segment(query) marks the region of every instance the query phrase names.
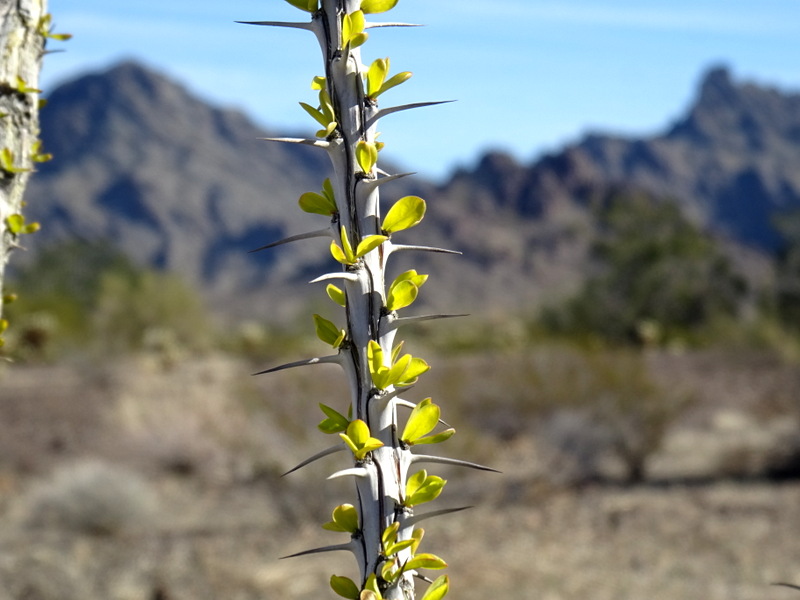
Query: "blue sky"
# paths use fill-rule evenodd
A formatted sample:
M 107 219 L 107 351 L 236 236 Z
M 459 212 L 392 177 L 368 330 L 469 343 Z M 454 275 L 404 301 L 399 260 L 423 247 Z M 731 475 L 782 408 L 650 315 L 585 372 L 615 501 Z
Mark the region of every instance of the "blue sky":
M 702 73 L 711 65 L 727 64 L 737 78 L 800 91 L 800 0 L 473 0 L 401 0 L 393 11 L 379 18 L 425 24 L 422 28 L 375 30 L 362 50 L 364 61 L 390 56 L 393 71 L 412 70 L 415 77 L 381 97 L 385 105 L 414 101 L 456 99 L 456 103 L 393 115 L 381 123 L 387 155 L 406 167 L 430 177 L 443 177 L 457 165 L 470 165 L 486 149 L 505 149 L 525 162 L 593 130 L 631 135 L 655 133 L 680 115 L 691 100 Z M 179 80 L 197 94 L 219 105 L 241 108 L 261 124 L 278 131 L 297 132 L 317 129 L 296 102 L 316 100 L 308 84 L 322 70 L 314 37 L 303 31 L 237 25 L 234 20 L 301 19 L 304 14 L 280 0 L 49 0 L 58 32 L 73 33 L 73 41 L 52 44 L 67 51 L 47 56 L 42 82 L 45 89 L 87 71 L 101 69 L 123 58 L 136 58 Z

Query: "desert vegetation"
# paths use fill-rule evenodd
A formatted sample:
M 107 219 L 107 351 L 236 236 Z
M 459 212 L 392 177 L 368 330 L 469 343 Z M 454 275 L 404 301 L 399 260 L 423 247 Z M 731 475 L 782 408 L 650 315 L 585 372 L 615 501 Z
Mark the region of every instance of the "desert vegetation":
M 382 58 L 362 64 L 361 46 L 381 32 L 367 21 L 395 6 L 393 0 L 288 0 L 308 22 L 287 24 L 318 33 L 326 73 L 312 79 L 314 101 L 301 106 L 322 129 L 310 139 L 284 138 L 278 142 L 309 145 L 333 158 L 334 174 L 303 194 L 297 204 L 324 228 L 287 240 L 298 243 L 320 236 L 335 270 L 319 279 L 306 296 L 292 299 L 308 314 L 303 320 L 244 320 L 206 307 L 200 288 L 175 273 L 140 264 L 105 241 L 71 241 L 43 248 L 29 261 L 15 265 L 11 283 L 25 293 L 4 311 L 15 325 L 5 333 L 7 361 L 0 368 L 0 600 L 290 598 L 339 595 L 353 600 L 412 599 L 421 579 L 421 600 L 437 600 L 447 593 L 464 600 L 497 596 L 516 599 L 789 598 L 795 592 L 769 583 L 800 581 L 800 367 L 798 229 L 793 218 L 781 221 L 782 242 L 768 278 L 748 278 L 720 241 L 684 215 L 673 201 L 628 189 L 604 191 L 587 199 L 596 226 L 588 243 L 591 262 L 584 280 L 569 296 L 526 310 L 470 316 L 467 320 L 406 317 L 408 307 L 421 308 L 436 276 L 387 267 L 391 254 L 443 250 L 402 243 L 403 236 L 426 217 L 426 201 L 411 194 L 387 203 L 395 176 L 378 167 L 377 118 L 403 108 L 378 108 L 411 75 Z M 466 457 L 469 463 L 430 456 L 422 449 L 443 441 L 446 455 Z M 503 471 L 503 476 L 465 472 L 484 463 Z M 308 461 L 308 455 L 325 446 L 325 434 L 337 443 Z M 418 526 L 430 500 L 434 518 Z M 436 474 L 418 466 L 422 460 L 436 464 Z M 320 547 L 328 534 L 341 542 Z M 345 467 L 329 477 L 336 460 Z

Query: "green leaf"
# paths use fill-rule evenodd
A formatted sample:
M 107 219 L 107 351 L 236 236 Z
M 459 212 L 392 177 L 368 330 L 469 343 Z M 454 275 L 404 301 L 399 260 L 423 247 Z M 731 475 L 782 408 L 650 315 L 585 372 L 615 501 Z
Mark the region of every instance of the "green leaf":
M 348 577 L 332 575 L 330 581 L 330 585 L 334 592 L 340 596 L 349 600 L 359 600 L 360 591 L 357 585 Z
M 365 591 L 370 591 L 377 595 L 377 598 L 380 599 L 381 597 L 380 591 L 378 585 L 376 575 L 372 572 L 368 577 L 365 583 L 364 588 Z
M 367 40 L 368 36 L 364 31 L 366 24 L 364 14 L 360 9 L 350 14 L 345 15 L 343 19 L 342 32 L 342 47 L 344 48 L 349 45 L 351 49 L 360 46 Z
M 311 13 L 315 13 L 318 9 L 318 0 L 284 0 L 291 5 L 302 10 Z
M 344 292 L 339 288 L 333 284 L 328 284 L 326 288 L 326 292 L 330 299 L 342 307 L 346 307 L 346 297 Z
M 404 506 L 410 507 L 434 500 L 439 495 L 447 481 L 437 476 L 428 476 L 426 470 L 421 470 L 409 478 L 406 485 L 406 494 Z
M 412 533 L 412 539 L 414 543 L 411 547 L 411 552 L 412 556 L 415 555 L 423 537 L 424 537 L 424 529 L 420 528 L 416 528 Z
M 406 354 L 395 362 L 389 370 L 385 378 L 384 385 L 381 387 L 384 388 L 394 384 L 402 379 L 412 360 L 411 355 Z
M 384 552 L 387 557 L 394 555 L 403 550 L 412 547 L 416 542 L 412 539 L 408 539 L 410 540 L 405 540 L 391 544 L 385 548 Z
M 369 252 L 379 246 L 384 242 L 389 239 L 387 236 L 381 235 L 369 235 L 361 240 L 358 245 L 356 251 L 356 258 L 360 258 L 364 256 Z
M 367 88 L 366 95 L 369 97 L 374 98 L 378 96 L 387 74 L 389 70 L 389 58 L 383 59 L 376 59 L 370 66 L 367 73 Z
M 343 504 L 335 508 L 332 513 L 332 521 L 323 525 L 323 528 L 330 531 L 343 532 L 354 534 L 359 530 L 359 520 L 358 513 L 354 506 L 349 504 Z
M 362 0 L 361 9 L 365 14 L 370 14 L 386 12 L 396 6 L 398 0 Z
M 426 591 L 421 600 L 440 600 L 445 597 L 449 590 L 449 577 L 446 575 L 442 575 L 433 582 Z
M 327 127 L 330 121 L 320 110 L 313 107 L 308 104 L 303 102 L 299 102 L 302 108 L 320 124 L 324 127 Z
M 25 225 L 25 221 L 24 216 L 18 213 L 15 213 L 10 215 L 5 219 L 6 227 L 12 234 L 17 235 L 21 233 Z
M 411 281 L 405 280 L 404 281 L 396 282 L 391 285 L 388 292 L 386 306 L 389 311 L 396 311 L 411 305 L 416 299 L 420 288 Z
M 356 151 L 356 159 L 363 172 L 369 176 L 372 172 L 373 168 L 377 162 L 378 155 L 378 151 L 375 144 L 363 141 L 357 142 Z
M 318 428 L 324 433 L 331 434 L 346 431 L 350 421 L 343 415 L 334 409 L 321 403 L 318 405 L 327 417 L 318 424 Z
M 379 344 L 372 339 L 368 344 L 367 353 L 369 365 L 369 369 L 373 379 L 373 383 L 378 389 L 383 389 L 385 386 L 381 384 L 389 370 L 384 364 L 383 352 Z
M 357 259 L 354 253 L 345 229 L 343 225 L 340 229 L 340 237 L 342 244 L 341 248 L 334 240 L 331 244 L 331 252 L 334 258 L 339 262 L 346 265 L 352 265 L 356 263 Z
M 313 90 L 320 90 L 325 89 L 326 85 L 326 78 L 322 76 L 316 76 L 312 79 L 311 88 Z
M 414 570 L 422 568 L 434 570 L 447 568 L 447 563 L 439 557 L 433 554 L 425 553 L 414 556 L 406 565 L 406 569 L 410 570 L 414 569 Z
M 387 582 L 392 583 L 402 573 L 398 570 L 395 570 L 397 565 L 397 557 L 383 563 L 380 570 L 380 574 L 382 579 Z
M 386 91 L 403 83 L 412 77 L 412 72 L 406 71 L 396 74 L 383 83 L 380 88 L 375 97 L 386 92 Z
M 351 450 L 357 460 L 363 460 L 367 453 L 383 446 L 383 443 L 379 440 L 370 436 L 369 428 L 364 421 L 358 419 L 351 422 L 348 426 L 346 433 L 339 434 Z
M 313 317 L 315 324 L 316 333 L 319 339 L 335 348 L 339 347 L 343 341 L 346 335 L 346 331 L 342 329 L 337 328 L 335 324 L 328 320 L 317 314 L 314 314 Z
M 332 184 L 330 178 L 326 178 L 323 182 L 322 190 L 322 194 L 327 198 L 334 207 L 336 206 L 335 201 L 335 196 Z
M 381 539 L 383 547 L 385 548 L 394 543 L 396 539 L 400 524 L 400 523 L 396 521 L 392 523 L 392 524 L 385 528 L 382 534 Z
M 306 192 L 300 196 L 298 202 L 301 209 L 307 213 L 318 214 L 326 216 L 331 216 L 337 212 L 336 205 L 329 200 L 326 196 L 313 192 Z
M 415 383 L 420 375 L 430 370 L 430 366 L 421 358 L 414 357 L 406 370 L 403 374 L 402 379 L 397 381 L 395 385 L 407 386 Z
M 420 288 L 428 279 L 428 274 L 418 274 L 416 270 L 412 269 L 402 273 L 395 278 L 393 285 L 402 281 L 410 281 Z
M 7 147 L 0 151 L 0 167 L 9 174 L 14 174 L 31 171 L 31 169 L 17 166 L 14 164 L 15 158 L 14 153 Z
M 417 404 L 411 413 L 401 436 L 401 438 L 406 444 L 413 445 L 417 439 L 421 438 L 431 432 L 438 424 L 440 416 L 440 409 L 438 405 L 434 404 L 430 398 L 426 398 Z
M 456 432 L 454 428 L 449 428 L 441 432 L 430 436 L 421 437 L 417 439 L 413 442 L 413 445 L 433 444 L 437 444 L 445 441 L 451 438 Z
M 418 224 L 424 217 L 426 210 L 426 203 L 422 198 L 415 196 L 407 196 L 400 199 L 390 208 L 385 217 L 382 225 L 382 229 L 389 234 L 410 228 Z

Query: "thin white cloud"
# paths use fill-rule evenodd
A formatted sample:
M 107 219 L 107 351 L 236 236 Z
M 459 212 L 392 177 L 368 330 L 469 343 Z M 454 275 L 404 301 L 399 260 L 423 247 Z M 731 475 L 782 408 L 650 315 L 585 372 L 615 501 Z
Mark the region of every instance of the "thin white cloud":
M 478 18 L 485 23 L 489 13 L 500 23 L 515 23 L 526 22 L 532 24 L 553 23 L 617 27 L 661 31 L 703 32 L 717 34 L 759 35 L 764 34 L 800 34 L 800 18 L 788 18 L 775 10 L 770 11 L 754 3 L 746 7 L 725 3 L 718 11 L 710 6 L 678 6 L 674 3 L 655 2 L 632 5 L 567 2 L 546 2 L 526 0 L 493 0 L 489 9 L 487 5 L 471 4 L 458 6 L 458 13 Z M 800 12 L 796 6 L 790 11 L 797 16 Z

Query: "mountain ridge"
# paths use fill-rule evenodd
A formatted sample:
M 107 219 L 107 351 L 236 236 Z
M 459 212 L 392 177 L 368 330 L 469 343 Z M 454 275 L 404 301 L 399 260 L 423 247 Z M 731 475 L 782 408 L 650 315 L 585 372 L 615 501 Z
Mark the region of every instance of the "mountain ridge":
M 300 193 L 319 189 L 330 168 L 324 152 L 303 145 L 267 143 L 258 139 L 276 134 L 258 126 L 239 111 L 210 106 L 167 77 L 129 60 L 107 70 L 75 79 L 54 90 L 41 118 L 45 148 L 57 156 L 31 180 L 29 216 L 45 224 L 35 243 L 43 246 L 72 237 L 110 240 L 138 262 L 175 271 L 200 288 L 215 308 L 240 314 L 287 315 L 297 303 L 291 301 L 309 279 L 333 267 L 321 241 L 310 241 L 254 254 L 247 251 L 283 237 L 324 226 L 317 216 L 304 214 L 295 205 Z M 487 152 L 470 168 L 458 169 L 438 186 L 421 178 L 407 178 L 384 186 L 383 203 L 412 192 L 428 199 L 429 217 L 407 236 L 410 242 L 435 242 L 464 251 L 464 257 L 414 256 L 414 265 L 432 272 L 430 305 L 439 308 L 454 302 L 459 309 L 524 309 L 575 289 L 586 271 L 586 260 L 593 228 L 589 199 L 616 189 L 634 189 L 679 202 L 687 215 L 736 244 L 762 253 L 775 251 L 779 241 L 771 220 L 781 211 L 800 206 L 800 132 L 800 95 L 732 80 L 729 70 L 717 66 L 704 76 L 697 98 L 683 116 L 658 134 L 641 139 L 594 133 L 525 165 L 504 152 Z

